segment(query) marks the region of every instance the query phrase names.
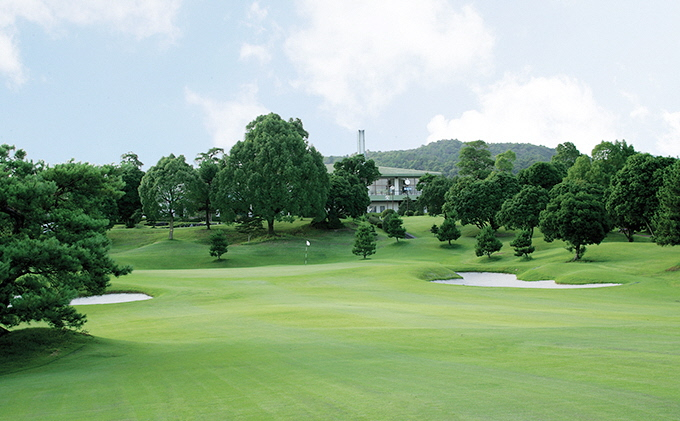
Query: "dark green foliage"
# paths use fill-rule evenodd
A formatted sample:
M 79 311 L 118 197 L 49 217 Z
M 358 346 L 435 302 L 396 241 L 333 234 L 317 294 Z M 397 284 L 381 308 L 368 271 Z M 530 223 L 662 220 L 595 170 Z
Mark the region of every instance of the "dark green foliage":
M 334 172 L 337 174 L 344 173 L 354 175 L 366 186 L 370 185 L 381 176 L 378 168 L 373 160 L 366 160 L 364 155 L 359 154 L 345 158 L 338 162 L 334 162 Z
M 226 166 L 218 174 L 218 193 L 216 198 L 219 209 L 232 209 L 238 214 L 249 214 L 260 217 L 267 222 L 269 235 L 274 235 L 274 221 L 289 220 L 296 216 L 304 216 L 322 219 L 325 215 L 324 208 L 328 196 L 329 184 L 328 174 L 321 155 L 307 141 L 308 135 L 299 119 L 284 120 L 277 114 L 271 113 L 258 117 L 246 126 L 245 140 L 237 142 L 231 150 Z
M 212 234 L 210 238 L 210 255 L 218 258 L 216 259 L 221 260 L 221 255 L 227 253 L 228 249 L 228 241 L 225 233 L 219 231 Z
M 577 158 L 582 155 L 578 150 L 573 143 L 569 142 L 564 143 L 560 144 L 556 147 L 556 153 L 551 159 L 551 163 L 559 170 L 564 178 L 567 174 L 568 170 L 573 166 Z
M 652 233 L 652 221 L 657 211 L 659 203 L 657 193 L 663 183 L 663 176 L 666 168 L 674 163 L 674 158 L 655 157 L 649 154 L 637 154 L 628 158 L 625 165 L 612 177 L 610 187 L 607 193 L 606 207 L 615 226 L 619 227 L 631 243 L 634 233 L 644 228 L 648 228 Z
M 416 211 L 422 211 L 422 206 L 411 198 L 407 196 L 399 205 L 397 213 L 402 216 L 413 216 Z
M 532 259 L 531 258 L 530 254 L 534 252 L 535 248 L 532 244 L 532 232 L 527 230 L 523 230 L 518 232 L 514 240 L 509 244 L 514 248 L 515 252 L 515 256 L 522 257 L 523 255 L 526 260 Z
M 397 242 L 401 238 L 405 238 L 406 232 L 405 228 L 403 226 L 403 221 L 395 211 L 386 215 L 383 220 L 383 230 L 387 233 L 388 237 L 392 238 L 396 238 Z
M 475 252 L 476 256 L 480 256 L 485 255 L 490 258 L 492 253 L 499 251 L 502 247 L 502 243 L 496 238 L 495 231 L 491 226 L 487 226 L 482 228 L 476 238 L 477 242 L 475 246 Z
M 621 141 L 618 140 L 613 143 L 604 141 L 594 147 L 592 153 L 592 159 L 590 171 L 586 174 L 586 180 L 591 183 L 595 183 L 607 188 L 610 184 L 611 179 L 625 164 L 628 158 L 636 153 L 635 152 L 633 145 L 627 145 L 625 140 Z
M 562 181 L 563 175 L 552 163 L 544 162 L 537 162 L 530 166 L 530 167 L 519 172 L 517 178 L 521 185 L 531 185 L 541 187 L 547 190 L 549 190 L 555 185 Z
M 680 245 L 680 160 L 676 160 L 674 164 L 665 171 L 663 184 L 658 193 L 659 204 L 656 216 L 656 227 L 654 241 L 658 244 L 663 246 L 668 245 Z
M 255 233 L 259 231 L 263 230 L 262 223 L 262 219 L 258 217 L 252 216 L 239 216 L 236 220 L 237 223 L 235 228 L 237 232 L 248 235 L 248 242 L 250 242 L 251 236 Z
M 525 185 L 517 194 L 503 203 L 500 210 L 496 216 L 498 224 L 512 230 L 517 229 L 527 230 L 533 232 L 534 227 L 538 226 L 540 212 L 544 210 L 549 200 L 548 191 L 541 187 L 530 185 Z
M 208 152 L 199 154 L 195 161 L 198 166 L 196 170 L 197 175 L 195 179 L 195 183 L 191 188 L 192 199 L 196 202 L 194 206 L 197 211 L 201 211 L 205 213 L 206 229 L 210 230 L 211 220 L 211 215 L 217 210 L 213 200 L 217 193 L 217 174 L 224 165 L 225 161 L 220 157 L 225 152 L 220 148 L 211 148 Z M 222 221 L 225 222 L 231 219 L 231 209 L 221 209 L 221 213 Z
M 491 159 L 491 154 L 486 143 L 481 140 L 470 142 L 466 142 L 465 147 L 460 150 L 458 163 L 456 164 L 459 169 L 459 175 L 464 176 L 470 176 L 476 179 L 481 180 L 486 179 L 490 174 L 494 167 L 494 160 Z
M 437 215 L 442 213 L 446 194 L 453 184 L 453 179 L 438 175 L 427 174 L 420 178 L 415 188 L 422 193 L 418 198 L 419 206 L 426 209 L 429 215 Z
M 325 207 L 326 211 L 326 217 L 329 228 L 338 228 L 342 226 L 340 219 L 349 217 L 356 218 L 365 214 L 367 209 L 370 204 L 370 199 L 366 186 L 356 175 L 342 171 L 330 174 L 330 187 Z
M 456 225 L 455 221 L 450 218 L 445 218 L 445 219 L 441 226 L 437 228 L 435 224 L 431 229 L 436 229 L 436 235 L 439 241 L 448 241 L 449 246 L 452 240 L 457 240 L 461 236 L 461 232 Z
M 131 151 L 121 156 L 120 171 L 122 179 L 125 184 L 122 190 L 125 194 L 117 200 L 118 219 L 128 228 L 132 228 L 141 221 L 142 213 L 142 207 L 139 195 L 138 188 L 145 173 L 141 169 L 143 163 L 139 161 L 138 156 Z
M 545 210 L 541 212 L 539 226 L 544 235 L 545 241 L 550 242 L 556 239 L 564 240 L 568 245 L 567 249 L 575 253 L 573 261 L 580 260 L 585 252 L 585 246 L 591 244 L 599 244 L 611 229 L 611 222 L 602 201 L 602 190 L 599 186 L 590 184 L 566 181 L 555 186 L 550 193 L 551 198 Z
M 436 236 L 438 234 L 439 228 L 436 224 L 433 224 L 431 228 L 430 227 L 430 232 Z
M 514 165 L 514 161 L 516 160 L 516 156 L 515 152 L 509 150 L 500 154 L 496 155 L 495 160 L 494 166 L 496 171 L 507 172 L 512 172 Z
M 495 172 L 488 179 L 472 181 L 472 177 L 463 177 L 457 180 L 446 196 L 447 200 L 445 210 L 449 217 L 454 216 L 459 219 L 462 225 L 473 224 L 480 228 L 490 224 L 495 231 L 499 226 L 496 220 L 496 215 L 506 200 L 516 194 L 519 190 L 519 185 L 515 177 L 511 174 L 503 172 Z
M 163 217 L 169 221 L 169 239 L 173 240 L 175 218 L 186 216 L 195 210 L 196 202 L 192 195 L 192 187 L 196 186 L 198 181 L 196 172 L 185 160 L 183 155 L 176 157 L 171 153 L 168 157 L 162 157 L 155 166 L 151 167 L 142 179 L 139 188 L 139 192 L 144 212 L 147 218 L 156 221 Z
M 71 299 L 82 294 L 101 294 L 108 285 L 110 276 L 120 276 L 131 272 L 131 267 L 118 267 L 108 255 L 109 241 L 105 235 L 109 225 L 105 209 L 122 195 L 123 182 L 112 167 L 98 167 L 82 163 L 71 162 L 50 167 L 25 160 L 25 152 L 3 144 L 0 148 L 0 324 L 8 327 L 31 321 L 44 321 L 55 327 L 81 327 L 86 318 L 69 305 Z
M 363 223 L 358 226 L 355 236 L 355 241 L 352 253 L 356 255 L 362 255 L 364 259 L 371 255 L 375 254 L 377 245 L 375 227 L 371 224 Z

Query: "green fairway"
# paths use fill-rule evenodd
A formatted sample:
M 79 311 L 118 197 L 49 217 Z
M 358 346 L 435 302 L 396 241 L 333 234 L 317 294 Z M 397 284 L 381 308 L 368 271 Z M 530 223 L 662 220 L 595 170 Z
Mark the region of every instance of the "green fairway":
M 112 256 L 121 263 L 135 265 L 134 273 L 114 281 L 111 289 L 146 292 L 155 298 L 147 301 L 78 307 L 89 318 L 85 328 L 93 337 L 78 335 L 70 343 L 56 337 L 47 354 L 19 358 L 5 351 L 0 362 L 0 419 L 79 420 L 217 419 L 512 420 L 680 419 L 680 280 L 678 248 L 662 248 L 641 238 L 629 244 L 613 233 L 604 244 L 589 247 L 582 263 L 566 263 L 571 257 L 560 242 L 546 244 L 537 232 L 534 258 L 528 261 L 515 257 L 509 244 L 514 234 L 500 232 L 505 247 L 491 258 L 474 256 L 475 227 L 462 227 L 463 236 L 450 247 L 434 238 L 428 229 L 442 218 L 406 217 L 403 224 L 416 239 L 395 241 L 380 231 L 377 253 L 366 261 L 351 254 L 353 230 L 327 232 L 310 229 L 305 221 L 276 225 L 282 236 L 272 241 L 255 238 L 249 243 L 226 226 L 232 244 L 220 263 L 208 255 L 208 233 L 202 227 L 178 229 L 170 242 L 164 229 L 112 230 Z M 472 287 L 437 284 L 426 281 L 455 277 L 454 271 L 492 271 L 513 273 L 523 280 L 552 279 L 567 283 L 616 282 L 624 285 L 605 288 L 564 290 Z M 0 351 L 6 348 L 16 332 L 0 339 Z M 308 264 L 304 266 L 306 240 L 310 240 Z

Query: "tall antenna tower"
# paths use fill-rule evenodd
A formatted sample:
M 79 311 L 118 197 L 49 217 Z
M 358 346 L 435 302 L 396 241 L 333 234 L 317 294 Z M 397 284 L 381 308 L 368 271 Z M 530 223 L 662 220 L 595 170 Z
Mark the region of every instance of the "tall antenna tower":
M 363 130 L 358 130 L 357 139 L 357 154 L 360 154 L 365 155 L 365 131 Z

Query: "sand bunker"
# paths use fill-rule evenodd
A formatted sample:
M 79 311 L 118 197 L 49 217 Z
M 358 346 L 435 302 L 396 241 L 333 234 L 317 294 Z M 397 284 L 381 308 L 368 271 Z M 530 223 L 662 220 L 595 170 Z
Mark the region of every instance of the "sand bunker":
M 120 303 L 145 300 L 154 298 L 148 295 L 140 293 L 112 293 L 114 294 L 109 294 L 77 298 L 72 300 L 69 304 L 74 305 L 82 305 L 103 304 Z
M 481 272 L 457 272 L 463 279 L 437 280 L 432 282 L 447 284 L 472 286 L 489 287 L 537 288 L 559 289 L 592 288 L 617 286 L 622 284 L 610 283 L 586 284 L 557 284 L 554 280 L 530 281 L 532 282 L 518 280 L 516 276 L 512 274 Z

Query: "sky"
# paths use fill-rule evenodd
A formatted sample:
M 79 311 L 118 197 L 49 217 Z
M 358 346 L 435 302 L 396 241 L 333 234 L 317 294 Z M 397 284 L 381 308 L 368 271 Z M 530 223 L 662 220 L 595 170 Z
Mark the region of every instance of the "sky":
M 667 156 L 680 155 L 680 1 L 500 0 L 299 0 L 295 1 L 123 0 L 0 0 L 0 142 L 26 150 L 29 158 L 53 164 L 74 160 L 96 164 L 117 163 L 125 152 L 136 153 L 147 169 L 167 154 L 184 155 L 190 163 L 200 153 L 217 146 L 227 151 L 244 136 L 246 124 L 259 115 L 274 112 L 285 118 L 300 118 L 309 134 L 309 142 L 325 156 L 356 153 L 358 128 L 366 131 L 366 149 L 376 151 L 411 149 L 441 139 L 529 143 L 551 147 L 570 141 L 587 155 L 600 141 L 624 140 L 638 151 Z

